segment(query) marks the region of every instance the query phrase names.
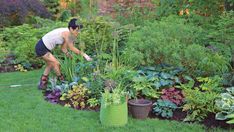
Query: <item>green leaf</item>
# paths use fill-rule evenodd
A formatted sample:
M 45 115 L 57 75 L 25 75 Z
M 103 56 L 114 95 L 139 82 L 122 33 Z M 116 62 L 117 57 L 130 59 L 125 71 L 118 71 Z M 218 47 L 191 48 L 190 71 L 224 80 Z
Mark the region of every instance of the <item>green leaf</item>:
M 234 124 L 234 119 L 227 121 L 228 124 Z
M 215 119 L 220 120 L 226 120 L 227 119 L 226 116 L 227 115 L 225 115 L 221 112 L 220 112 L 216 114 Z

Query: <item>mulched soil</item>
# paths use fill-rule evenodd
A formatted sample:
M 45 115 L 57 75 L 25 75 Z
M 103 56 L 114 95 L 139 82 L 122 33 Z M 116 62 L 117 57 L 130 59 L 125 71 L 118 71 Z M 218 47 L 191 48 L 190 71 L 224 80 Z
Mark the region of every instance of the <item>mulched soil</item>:
M 208 114 L 207 118 L 206 118 L 200 123 L 206 126 L 208 128 L 216 128 L 218 127 L 229 130 L 234 129 L 234 125 L 228 124 L 227 125 L 226 121 L 222 121 L 218 120 L 215 119 L 215 114 L 211 113 L 209 114 Z M 183 121 L 187 114 L 188 113 L 184 112 L 180 109 L 176 109 L 173 113 L 173 117 L 169 119 L 161 117 L 156 115 L 152 112 L 149 113 L 149 118 L 157 118 L 163 120 L 175 120 L 181 122 Z
M 215 114 L 211 113 L 203 120 L 203 122 L 202 123 L 209 128 L 222 127 L 220 128 L 229 129 L 233 129 L 234 131 L 234 125 L 228 124 L 227 125 L 226 121 L 215 120 Z

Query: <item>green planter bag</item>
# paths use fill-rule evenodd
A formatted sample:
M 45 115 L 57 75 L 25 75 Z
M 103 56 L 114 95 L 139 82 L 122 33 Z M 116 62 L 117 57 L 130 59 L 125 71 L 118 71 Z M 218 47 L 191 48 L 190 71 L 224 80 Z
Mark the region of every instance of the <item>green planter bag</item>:
M 128 113 L 127 102 L 126 97 L 123 97 L 121 103 L 119 104 L 110 104 L 106 106 L 105 103 L 106 102 L 102 99 L 101 103 L 100 116 L 100 120 L 102 125 L 107 126 L 123 126 L 127 124 L 128 117 Z

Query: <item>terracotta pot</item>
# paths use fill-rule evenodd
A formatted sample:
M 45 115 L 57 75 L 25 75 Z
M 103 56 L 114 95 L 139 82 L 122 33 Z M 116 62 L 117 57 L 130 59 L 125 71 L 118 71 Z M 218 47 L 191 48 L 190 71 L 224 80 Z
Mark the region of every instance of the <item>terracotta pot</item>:
M 147 118 L 152 106 L 152 101 L 145 99 L 131 99 L 133 100 L 129 100 L 128 103 L 129 108 L 130 112 L 130 114 L 131 114 L 133 118 L 140 119 L 145 119 Z

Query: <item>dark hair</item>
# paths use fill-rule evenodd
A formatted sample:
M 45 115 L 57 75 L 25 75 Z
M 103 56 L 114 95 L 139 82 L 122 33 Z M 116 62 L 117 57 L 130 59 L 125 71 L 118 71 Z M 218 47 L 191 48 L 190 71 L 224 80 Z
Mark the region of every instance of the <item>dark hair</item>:
M 71 26 L 72 29 L 76 29 L 78 27 L 80 29 L 84 28 L 83 27 L 83 25 L 77 21 L 79 20 L 75 18 L 73 18 L 73 20 L 72 18 L 68 24 L 68 26 L 69 30 Z

